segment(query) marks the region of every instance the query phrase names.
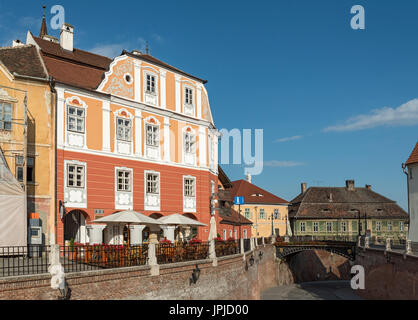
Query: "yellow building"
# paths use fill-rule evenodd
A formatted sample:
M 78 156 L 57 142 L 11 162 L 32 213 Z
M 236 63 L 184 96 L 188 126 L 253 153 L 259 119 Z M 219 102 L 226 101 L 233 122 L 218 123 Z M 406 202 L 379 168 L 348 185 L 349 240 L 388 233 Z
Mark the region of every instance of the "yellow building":
M 288 219 L 288 202 L 285 200 L 251 183 L 251 176 L 247 176 L 247 180 L 241 180 L 232 182 L 233 187 L 230 190 L 233 197 L 244 196 L 245 204 L 241 206 L 241 215 L 253 222 L 252 229 L 252 237 L 271 237 L 272 235 L 283 236 L 286 234 L 286 227 Z M 239 207 L 235 204 L 234 209 L 238 211 Z
M 55 115 L 54 111 L 55 97 L 50 88 L 48 73 L 40 57 L 38 49 L 31 45 L 24 45 L 15 41 L 12 47 L 0 48 L 0 148 L 4 151 L 4 155 L 8 165 L 18 181 L 22 183 L 24 189 L 26 185 L 28 218 L 41 221 L 43 242 L 45 244 L 53 243 L 55 239 L 54 216 L 55 154 L 54 149 Z M 27 131 L 23 124 L 27 118 Z

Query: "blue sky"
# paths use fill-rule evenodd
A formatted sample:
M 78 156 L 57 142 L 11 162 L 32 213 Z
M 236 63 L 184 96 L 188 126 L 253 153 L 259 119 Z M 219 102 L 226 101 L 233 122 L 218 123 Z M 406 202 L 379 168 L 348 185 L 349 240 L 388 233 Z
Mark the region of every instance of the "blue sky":
M 354 179 L 359 186 L 371 184 L 374 190 L 396 201 L 403 207 L 407 208 L 406 179 L 401 169 L 418 139 L 418 99 L 418 66 L 418 18 L 418 1 L 309 1 L 160 1 L 156 2 L 134 1 L 114 2 L 92 1 L 4 1 L 0 0 L 0 45 L 10 45 L 12 39 L 24 39 L 28 28 L 38 35 L 42 13 L 41 5 L 64 5 L 67 22 L 75 25 L 75 47 L 111 56 L 119 54 L 122 50 L 143 49 L 147 40 L 152 55 L 201 78 L 209 80 L 207 85 L 216 126 L 220 129 L 264 129 L 264 159 L 266 165 L 262 174 L 253 178 L 254 183 L 290 201 L 300 192 L 300 182 L 307 182 L 309 186 L 343 186 L 346 179 Z M 350 28 L 351 7 L 358 4 L 365 7 L 366 30 L 354 30 Z M 232 180 L 244 178 L 243 166 L 224 166 Z M 58 32 L 49 27 L 50 34 L 58 36 Z

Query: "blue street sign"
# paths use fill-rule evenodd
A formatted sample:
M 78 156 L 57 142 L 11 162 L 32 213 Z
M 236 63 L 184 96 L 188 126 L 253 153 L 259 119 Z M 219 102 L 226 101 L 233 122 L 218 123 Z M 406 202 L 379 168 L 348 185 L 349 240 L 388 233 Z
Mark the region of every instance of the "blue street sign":
M 235 205 L 243 205 L 244 203 L 244 197 L 235 197 L 234 202 Z

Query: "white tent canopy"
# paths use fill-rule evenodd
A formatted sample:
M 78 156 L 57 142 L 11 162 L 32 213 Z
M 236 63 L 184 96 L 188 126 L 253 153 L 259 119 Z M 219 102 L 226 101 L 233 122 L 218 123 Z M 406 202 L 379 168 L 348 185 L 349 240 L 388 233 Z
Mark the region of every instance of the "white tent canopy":
M 132 211 L 124 211 L 117 213 L 98 219 L 93 222 L 98 223 L 122 223 L 129 224 L 150 225 L 159 225 L 164 224 L 152 218 L 146 216 L 140 213 Z
M 27 246 L 27 222 L 26 195 L 20 184 L 13 175 L 10 170 L 0 148 L 0 231 L 0 246 Z
M 162 217 L 157 220 L 159 222 L 163 224 L 169 225 L 182 226 L 208 226 L 200 222 L 187 217 L 183 216 L 179 214 L 173 214 L 173 215 Z

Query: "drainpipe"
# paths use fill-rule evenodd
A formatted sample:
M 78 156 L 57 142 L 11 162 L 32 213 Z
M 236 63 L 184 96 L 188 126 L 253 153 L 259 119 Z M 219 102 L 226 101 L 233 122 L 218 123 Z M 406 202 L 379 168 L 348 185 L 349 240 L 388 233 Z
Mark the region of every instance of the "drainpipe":
M 410 219 L 410 203 L 409 186 L 409 175 L 406 169 L 407 167 L 405 163 L 402 163 L 402 168 L 404 173 L 405 173 L 407 181 L 407 185 L 408 203 L 408 214 L 409 218 L 408 225 L 408 239 L 409 237 L 409 233 L 410 227 L 409 229 Z
M 55 82 L 52 76 L 49 78 L 49 82 L 52 94 L 55 95 L 55 99 L 51 98 L 53 100 L 55 100 L 55 104 L 54 104 L 52 109 L 54 113 L 55 122 L 54 127 L 54 218 L 55 244 L 58 244 L 57 220 L 57 106 L 58 100 L 55 88 Z

